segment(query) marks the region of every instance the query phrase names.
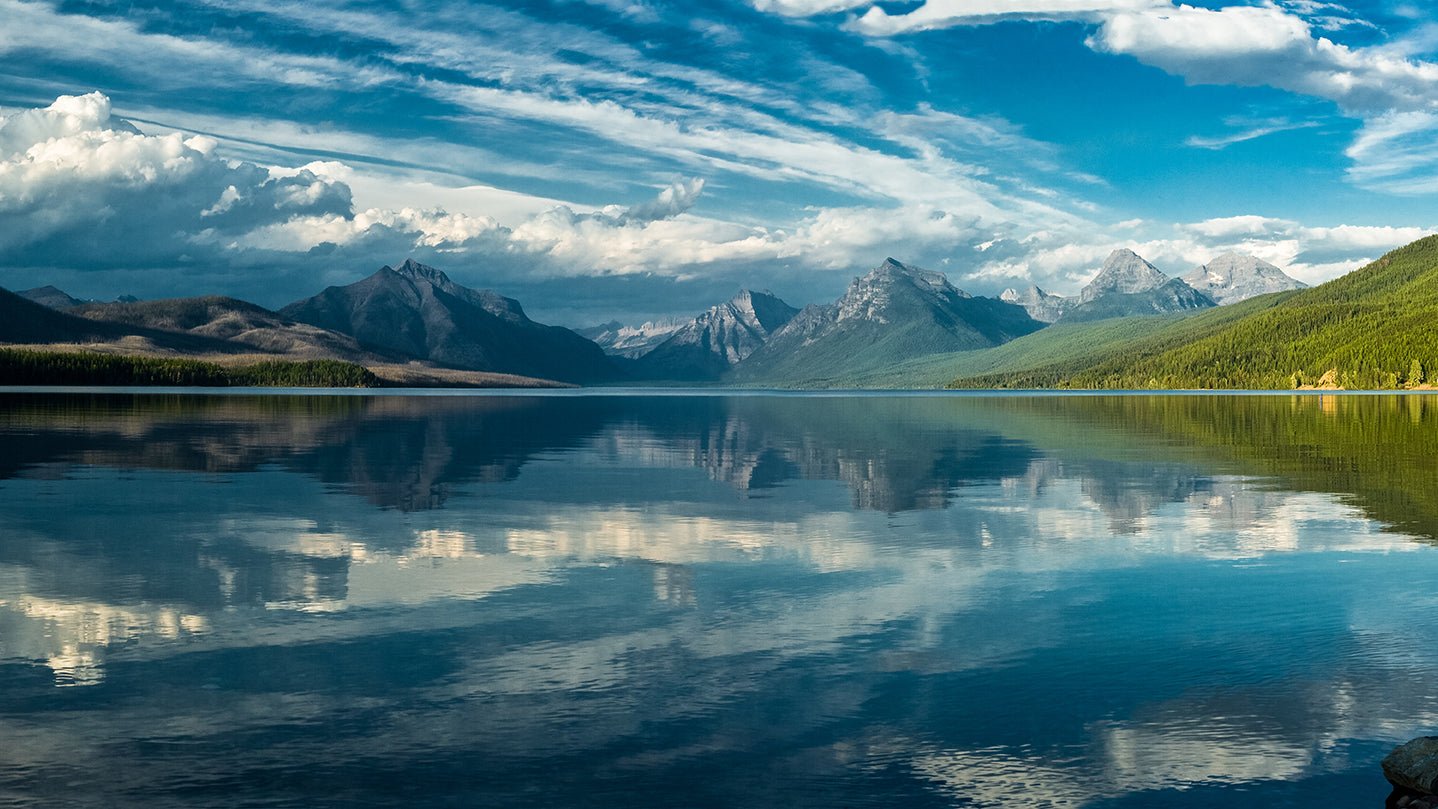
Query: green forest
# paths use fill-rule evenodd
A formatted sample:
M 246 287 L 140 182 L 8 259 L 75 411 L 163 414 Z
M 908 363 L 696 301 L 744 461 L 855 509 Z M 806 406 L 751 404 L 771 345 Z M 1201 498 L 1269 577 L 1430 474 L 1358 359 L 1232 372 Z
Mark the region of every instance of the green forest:
M 0 385 L 189 386 L 218 387 L 376 387 L 380 382 L 369 370 L 358 364 L 334 360 L 271 360 L 232 366 L 192 359 L 126 356 L 81 352 L 8 349 L 0 349 Z
M 1438 237 L 1428 237 L 1399 249 L 1361 269 L 1312 289 L 1268 295 L 1180 319 L 1126 346 L 1102 345 L 1085 354 L 1035 367 L 990 372 L 956 379 L 948 387 L 962 388 L 1189 389 L 1289 389 L 1319 385 L 1352 389 L 1404 389 L 1426 384 L 1438 369 Z

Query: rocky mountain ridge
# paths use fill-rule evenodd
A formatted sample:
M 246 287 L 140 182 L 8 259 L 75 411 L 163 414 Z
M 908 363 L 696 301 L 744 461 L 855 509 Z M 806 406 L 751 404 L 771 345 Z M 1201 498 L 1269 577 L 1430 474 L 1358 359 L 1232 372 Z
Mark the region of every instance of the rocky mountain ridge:
M 353 337 L 364 349 L 426 360 L 461 369 L 512 374 L 577 383 L 606 381 L 619 378 L 619 371 L 596 344 L 564 328 L 536 323 L 526 316 L 519 302 L 491 291 L 470 289 L 454 282 L 441 271 L 408 259 L 396 269 L 386 265 L 365 279 L 343 287 L 330 287 L 317 295 L 281 308 L 281 316 Z
M 1033 284 L 1024 289 L 1008 288 L 1000 295 L 1001 299 L 1024 307 L 1034 319 L 1050 324 L 1066 319 L 1070 322 L 1096 320 L 1122 316 L 1192 310 L 1236 303 L 1262 294 L 1306 288 L 1305 284 L 1289 276 L 1277 267 L 1254 256 L 1230 252 L 1222 254 L 1179 278 L 1171 278 L 1132 250 L 1125 248 L 1112 251 L 1094 278 L 1073 297 L 1052 294 Z M 1105 299 L 1103 305 L 1089 306 Z
M 1289 276 L 1276 266 L 1254 256 L 1228 252 L 1214 258 L 1207 264 L 1200 266 L 1181 277 L 1189 286 L 1213 299 L 1219 306 L 1234 303 L 1263 294 L 1307 288 L 1307 285 Z
M 1053 323 L 1060 319 L 1072 304 L 1072 299 L 1059 295 L 1052 294 L 1035 285 L 1030 285 L 1022 290 L 1011 288 L 1005 289 L 999 296 L 1000 300 L 1023 307 L 1033 319 L 1046 323 Z
M 1043 327 L 1019 306 L 992 298 L 975 297 L 953 286 L 942 273 L 927 271 L 888 258 L 874 269 L 853 281 L 844 294 L 830 305 L 808 305 L 769 338 L 765 345 L 734 368 L 734 379 L 741 381 L 789 382 L 843 375 L 858 367 L 878 366 L 917 356 L 992 346 Z
M 728 301 L 712 307 L 675 331 L 657 347 L 637 359 L 634 368 L 637 377 L 649 379 L 700 380 L 717 379 L 765 345 L 772 335 L 788 323 L 800 311 L 768 292 L 755 292 L 745 289 Z
M 1110 294 L 1134 294 L 1144 292 L 1165 285 L 1171 279 L 1129 248 L 1121 248 L 1113 251 L 1105 260 L 1096 276 L 1079 291 L 1078 304 L 1087 303 Z
M 575 329 L 576 333 L 598 344 L 608 355 L 634 359 L 652 350 L 693 319 L 663 318 L 644 322 L 637 326 L 626 325 L 615 319 L 599 325 Z

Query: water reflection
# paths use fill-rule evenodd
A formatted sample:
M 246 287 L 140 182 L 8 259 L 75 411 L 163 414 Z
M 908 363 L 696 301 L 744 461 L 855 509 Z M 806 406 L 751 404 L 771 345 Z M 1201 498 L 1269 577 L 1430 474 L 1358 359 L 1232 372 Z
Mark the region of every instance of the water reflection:
M 1437 413 L 1425 397 L 961 397 L 372 397 L 11 396 L 0 399 L 0 744 L 0 793 L 78 804 L 204 805 L 209 803 L 595 805 L 829 805 L 1102 806 L 1233 805 L 1235 790 L 1277 806 L 1337 795 L 1375 803 L 1384 794 L 1375 764 L 1387 743 L 1438 722 L 1438 622 L 1427 609 L 1438 568 L 1430 550 Z M 1381 598 L 1399 580 L 1411 598 Z

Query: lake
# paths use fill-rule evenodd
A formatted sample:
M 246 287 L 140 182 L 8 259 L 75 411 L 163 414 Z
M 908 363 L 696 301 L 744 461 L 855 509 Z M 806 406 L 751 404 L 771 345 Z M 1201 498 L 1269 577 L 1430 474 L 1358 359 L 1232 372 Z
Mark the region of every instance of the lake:
M 1425 395 L 717 395 L 623 392 L 422 396 L 150 393 L 0 393 L 0 806 L 1138 807 L 1379 806 L 1388 792 L 1377 763 L 1394 744 L 1438 727 L 1438 397 Z

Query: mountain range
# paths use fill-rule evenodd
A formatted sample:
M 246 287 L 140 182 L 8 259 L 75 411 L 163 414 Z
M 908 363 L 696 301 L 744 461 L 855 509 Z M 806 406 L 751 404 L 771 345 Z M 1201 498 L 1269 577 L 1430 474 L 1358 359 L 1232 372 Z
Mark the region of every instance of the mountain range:
M 1051 294 L 1034 285 L 1024 290 L 1008 289 L 1001 294 L 1001 299 L 1024 307 L 1034 319 L 1047 323 L 1096 321 L 1113 318 L 1196 310 L 1243 301 L 1259 295 L 1304 288 L 1304 284 L 1288 276 L 1275 266 L 1253 256 L 1225 253 L 1179 278 L 1171 278 L 1131 250 L 1126 248 L 1112 251 L 1095 276 L 1073 299 Z
M 16 294 L 0 292 L 0 343 L 106 345 L 108 351 L 188 356 L 245 355 L 340 359 L 372 367 L 410 368 L 403 380 L 420 385 L 441 372 L 503 374 L 517 381 L 551 380 L 570 383 L 717 383 L 794 387 L 861 385 L 908 386 L 960 378 L 960 384 L 1015 384 L 1019 379 L 1103 387 L 1114 379 L 1134 380 L 1114 369 L 1130 366 L 1122 352 L 1147 351 L 1148 341 L 1182 333 L 1189 342 L 1213 335 L 1194 331 L 1256 313 L 1287 295 L 1310 295 L 1330 286 L 1309 290 L 1277 268 L 1252 256 L 1223 254 L 1179 278 L 1170 277 L 1128 248 L 1112 252 L 1077 295 L 1064 297 L 1033 287 L 992 298 L 969 295 L 943 276 L 890 258 L 854 281 L 836 301 L 797 309 L 771 293 L 746 290 L 685 320 L 655 321 L 632 327 L 612 322 L 578 332 L 531 321 L 519 302 L 498 293 L 461 286 L 439 270 L 410 260 L 273 311 L 236 299 L 216 296 L 158 301 L 99 303 L 78 300 L 51 286 Z M 1089 359 L 1109 375 L 1098 379 L 1080 366 Z M 1313 370 L 1292 371 L 1306 380 Z

